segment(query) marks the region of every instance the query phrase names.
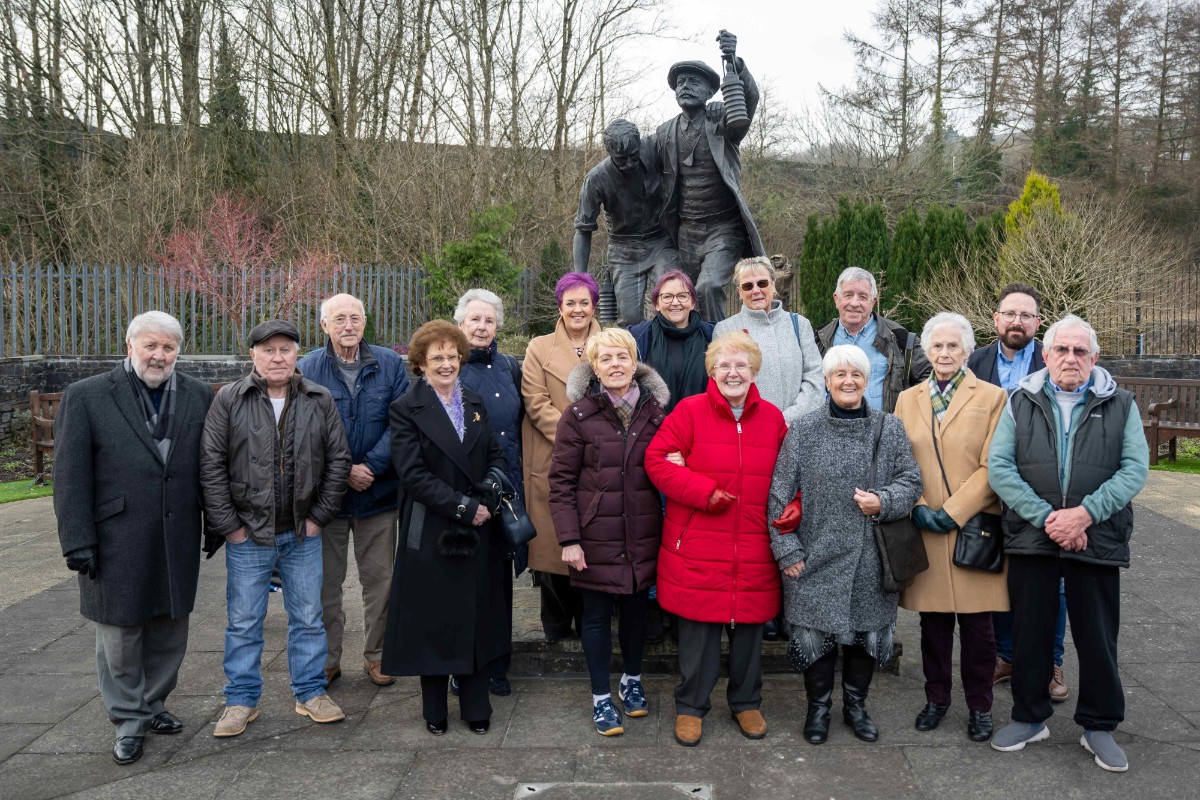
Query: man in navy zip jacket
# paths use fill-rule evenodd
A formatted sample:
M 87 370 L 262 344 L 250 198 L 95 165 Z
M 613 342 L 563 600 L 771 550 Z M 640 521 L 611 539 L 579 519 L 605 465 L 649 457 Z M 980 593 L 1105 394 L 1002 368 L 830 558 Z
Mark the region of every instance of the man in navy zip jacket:
M 338 517 L 324 529 L 322 607 L 328 642 L 325 672 L 327 687 L 341 675 L 340 663 L 344 633 L 343 586 L 346 574 L 351 534 L 362 588 L 365 623 L 363 668 L 372 682 L 383 687 L 394 682 L 394 678 L 381 672 L 380 661 L 395 552 L 399 484 L 390 455 L 389 405 L 408 390 L 409 382 L 403 360 L 395 351 L 363 342 L 367 316 L 362 302 L 349 294 L 338 294 L 322 303 L 320 322 L 329 339 L 325 347 L 304 357 L 296 365 L 306 378 L 330 390 L 344 425 L 353 461 L 347 489 Z

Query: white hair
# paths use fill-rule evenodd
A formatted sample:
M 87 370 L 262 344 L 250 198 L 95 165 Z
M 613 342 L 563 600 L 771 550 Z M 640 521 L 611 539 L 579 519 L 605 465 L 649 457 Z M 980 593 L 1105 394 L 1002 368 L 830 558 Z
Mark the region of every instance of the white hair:
M 1100 348 L 1097 335 L 1093 327 L 1085 320 L 1074 314 L 1067 314 L 1048 328 L 1043 339 L 1043 348 L 1049 350 L 1053 345 L 1055 339 L 1060 330 L 1073 329 L 1081 329 L 1087 332 L 1089 339 L 1091 354 L 1096 355 L 1100 352 Z
M 144 332 L 153 331 L 167 334 L 175 338 L 177 346 L 181 347 L 183 342 L 183 333 L 181 325 L 176 318 L 162 311 L 152 310 L 135 316 L 128 325 L 125 338 L 127 345 L 132 344 L 134 340 Z
M 480 288 L 472 288 L 465 292 L 459 300 L 453 315 L 454 322 L 460 325 L 466 317 L 468 304 L 475 301 L 485 302 L 493 306 L 496 314 L 496 325 L 498 329 L 503 326 L 504 318 L 503 301 L 499 296 L 488 290 Z
M 840 273 L 836 283 L 835 291 L 840 294 L 845 283 L 862 281 L 868 283 L 870 287 L 870 298 L 877 298 L 877 284 L 876 280 L 872 274 L 863 268 L 851 266 L 847 268 Z
M 827 350 L 821 362 L 823 374 L 827 378 L 840 367 L 849 366 L 854 368 L 861 372 L 865 379 L 870 379 L 870 362 L 865 352 L 860 348 L 854 345 L 835 345 Z
M 323 301 L 320 307 L 320 314 L 319 318 L 322 322 L 328 319 L 327 310 L 330 303 L 337 298 L 348 297 L 354 301 L 359 306 L 360 312 L 365 318 L 366 314 L 365 306 L 360 299 L 346 293 L 339 293 Z
M 973 330 L 965 317 L 959 314 L 951 312 L 940 312 L 931 318 L 925 323 L 920 338 L 921 348 L 927 352 L 931 349 L 933 333 L 942 327 L 957 328 L 960 336 L 960 342 L 964 351 L 969 355 L 975 348 L 975 340 Z

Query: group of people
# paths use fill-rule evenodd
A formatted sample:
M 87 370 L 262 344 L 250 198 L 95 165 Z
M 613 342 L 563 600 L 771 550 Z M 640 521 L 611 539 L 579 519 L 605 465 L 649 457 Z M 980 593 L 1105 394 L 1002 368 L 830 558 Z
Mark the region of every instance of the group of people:
M 919 612 L 926 704 L 915 717 L 918 731 L 936 728 L 951 704 L 953 637 L 958 623 L 969 738 L 1009 752 L 1045 738 L 1052 701 L 1066 690 L 1051 607 L 1066 603 L 1080 663 L 1078 710 L 1083 745 L 1106 770 L 1124 771 L 1128 761 L 1111 736 L 1125 712 L 1116 656 L 1120 567 L 1128 566 L 1132 500 L 1146 478 L 1148 453 L 1134 401 L 1098 363 L 1099 344 L 1089 323 L 1071 314 L 1050 326 L 1038 344 L 1039 296 L 1033 286 L 1006 286 L 994 314 L 998 343 L 976 350 L 971 325 L 957 313 L 938 313 L 917 334 L 875 313 L 876 283 L 868 271 L 850 267 L 839 277 L 834 297 L 840 316 L 818 329 L 775 299 L 775 269 L 766 257 L 738 261 L 732 278 L 743 308 L 714 326 L 697 313 L 697 287 L 682 269 L 665 272 L 650 289 L 654 315 L 625 329 L 603 328 L 594 317 L 600 290 L 588 273 L 567 273 L 555 287 L 559 316 L 553 332 L 531 340 L 522 362 L 496 351 L 504 304 L 487 289 L 467 291 L 450 321 L 431 320 L 413 334 L 406 364 L 394 351 L 365 343 L 366 310 L 356 298 L 339 294 L 321 305 L 328 345 L 299 359 L 299 332 L 287 321 L 269 320 L 249 332 L 250 374 L 218 390 L 173 370 L 183 337 L 179 322 L 156 310 L 135 317 L 127 331 L 128 359 L 114 371 L 70 386 L 56 420 L 56 513 L 67 567 L 80 573 L 81 611 L 96 623 L 101 693 L 117 734 L 112 758 L 123 765 L 141 757 L 146 733 L 176 734 L 183 725 L 165 706 L 184 654 L 203 540 L 209 558 L 224 544 L 227 570 L 226 699 L 214 735 L 238 736 L 259 713 L 263 632 L 272 570 L 279 571 L 288 621 L 288 664 L 296 712 L 324 724 L 345 716 L 328 692 L 341 673 L 344 582 L 351 539 L 361 580 L 366 627 L 362 669 L 376 685 L 420 675 L 423 719 L 431 735 L 447 732 L 450 694 L 470 731 L 488 733 L 492 694 L 509 694 L 513 576 L 532 569 L 546 639 L 579 635 L 588 666 L 595 731 L 610 737 L 650 710 L 641 672 L 651 609 L 673 614 L 681 678 L 674 692 L 676 741 L 699 745 L 728 638 L 728 707 L 743 736 L 763 738 L 761 642 L 767 632 L 790 636 L 789 661 L 804 674 L 807 742 L 828 740 L 839 649 L 844 722 L 864 742 L 880 735 L 865 706 L 874 671 L 891 658 L 898 606 Z M 919 528 L 930 567 L 899 592 L 886 590 L 873 526 L 906 518 Z M 960 567 L 953 556 L 960 530 L 984 513 L 1002 514 L 1006 559 L 1000 573 Z M 508 542 L 496 520 L 505 496 L 522 498 L 537 533 L 527 548 Z M 1005 677 L 1013 682 L 1013 722 L 992 735 L 992 685 Z M 614 615 L 622 672 L 612 697 Z

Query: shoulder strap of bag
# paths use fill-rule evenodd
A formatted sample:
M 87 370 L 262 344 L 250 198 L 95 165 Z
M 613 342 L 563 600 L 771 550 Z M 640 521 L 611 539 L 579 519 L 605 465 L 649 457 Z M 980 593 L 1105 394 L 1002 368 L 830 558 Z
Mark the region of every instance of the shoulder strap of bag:
M 911 379 L 911 367 L 913 355 L 915 347 L 916 335 L 910 331 L 907 334 L 904 349 L 904 385 L 908 386 Z
M 931 434 L 936 455 L 948 498 L 952 493 L 949 486 L 937 441 L 937 424 L 936 415 L 931 406 Z
M 869 473 L 867 490 L 869 491 L 875 488 L 876 484 L 878 455 L 881 439 L 884 420 L 884 414 L 880 414 L 874 437 L 873 450 Z
M 790 316 L 798 346 L 803 350 L 803 345 L 800 336 L 798 320 L 798 316 L 795 312 L 790 312 Z

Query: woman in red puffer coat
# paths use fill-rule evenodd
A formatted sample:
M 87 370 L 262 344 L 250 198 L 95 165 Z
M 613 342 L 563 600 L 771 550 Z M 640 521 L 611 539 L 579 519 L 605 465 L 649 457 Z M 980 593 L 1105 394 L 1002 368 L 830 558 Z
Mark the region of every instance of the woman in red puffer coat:
M 662 425 L 646 452 L 646 473 L 667 499 L 657 577 L 659 604 L 679 617 L 679 659 L 682 678 L 675 691 L 677 717 L 675 735 L 680 744 L 691 747 L 700 741 L 703 716 L 711 709 L 710 693 L 720 675 L 721 629 L 727 627 L 730 642 L 728 702 L 743 734 L 756 740 L 766 735 L 766 724 L 761 714 L 761 646 L 763 625 L 778 613 L 781 588 L 779 570 L 770 548 L 766 508 L 777 454 L 787 430 L 781 410 L 761 398 L 753 382 L 762 362 L 761 351 L 751 338 L 739 330 L 713 339 L 706 353 L 705 366 L 710 378 L 705 393 L 682 399 Z

